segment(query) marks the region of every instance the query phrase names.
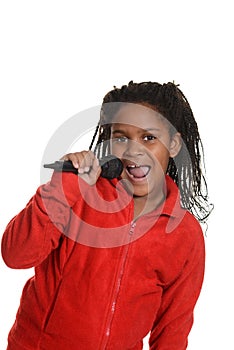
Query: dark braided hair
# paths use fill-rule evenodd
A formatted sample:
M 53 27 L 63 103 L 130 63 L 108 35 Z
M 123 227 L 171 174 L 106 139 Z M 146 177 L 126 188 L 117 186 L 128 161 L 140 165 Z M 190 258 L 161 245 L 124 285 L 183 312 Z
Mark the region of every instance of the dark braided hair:
M 171 177 L 180 189 L 182 207 L 192 212 L 200 222 L 205 222 L 211 212 L 212 208 L 208 201 L 208 195 L 207 186 L 204 175 L 202 171 L 204 167 L 204 156 L 203 148 L 198 129 L 192 110 L 186 98 L 178 86 L 173 83 L 161 84 L 154 82 L 149 82 L 135 83 L 131 80 L 128 85 L 124 85 L 119 89 L 114 86 L 114 89 L 105 95 L 101 110 L 101 117 L 92 141 L 90 148 L 91 150 L 97 134 L 99 132 L 97 143 L 94 151 L 98 157 L 102 157 L 110 152 L 111 120 L 120 107 L 125 103 L 130 103 L 147 104 L 166 118 L 172 126 L 174 131 L 180 133 L 183 141 L 182 147 L 178 155 L 174 158 L 170 158 L 167 170 L 167 174 Z

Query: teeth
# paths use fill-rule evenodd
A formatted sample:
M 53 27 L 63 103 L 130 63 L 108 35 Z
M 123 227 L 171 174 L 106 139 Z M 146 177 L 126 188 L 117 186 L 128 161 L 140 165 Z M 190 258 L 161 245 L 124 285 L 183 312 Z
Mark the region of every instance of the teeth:
M 150 167 L 146 165 L 142 165 L 130 164 L 126 166 L 126 168 L 128 172 L 132 177 L 137 178 L 142 178 L 147 176 L 150 170 Z

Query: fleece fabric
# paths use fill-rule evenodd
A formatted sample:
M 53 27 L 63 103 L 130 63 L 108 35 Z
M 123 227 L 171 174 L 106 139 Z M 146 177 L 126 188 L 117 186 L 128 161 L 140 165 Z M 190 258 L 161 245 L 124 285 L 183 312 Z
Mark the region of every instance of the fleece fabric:
M 35 267 L 35 275 L 25 284 L 16 318 L 8 337 L 8 350 L 142 350 L 142 340 L 151 331 L 149 343 L 150 350 L 184 350 L 187 346 L 187 338 L 193 323 L 193 311 L 201 289 L 204 272 L 205 250 L 202 230 L 197 220 L 187 211 L 181 208 L 178 188 L 171 178 L 165 177 L 165 202 L 158 208 L 136 219 L 133 218 L 134 212 L 133 198 L 129 195 L 120 181 L 100 178 L 95 186 L 91 187 L 74 174 L 66 173 L 54 173 L 50 182 L 40 187 L 23 210 L 9 222 L 2 239 L 2 255 L 6 264 L 11 268 L 20 269 Z

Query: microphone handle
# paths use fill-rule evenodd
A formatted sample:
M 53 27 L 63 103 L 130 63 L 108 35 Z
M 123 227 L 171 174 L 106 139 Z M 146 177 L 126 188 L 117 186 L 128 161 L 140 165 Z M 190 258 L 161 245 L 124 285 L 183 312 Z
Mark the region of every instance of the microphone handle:
M 100 176 L 109 179 L 111 179 L 119 177 L 123 170 L 123 165 L 120 159 L 112 155 L 99 159 L 99 163 L 101 167 L 101 172 Z M 49 168 L 55 170 L 53 171 L 62 172 L 70 172 L 76 174 L 78 174 L 78 169 L 74 167 L 71 161 L 65 161 L 59 160 L 61 161 L 56 161 L 53 163 L 47 164 L 43 164 L 44 168 Z
M 74 167 L 71 161 L 70 160 L 66 161 L 58 160 L 60 161 L 55 161 L 54 163 L 46 164 L 42 165 L 45 167 L 43 168 L 48 168 L 52 169 L 57 172 L 70 172 L 76 174 L 78 174 L 78 169 Z

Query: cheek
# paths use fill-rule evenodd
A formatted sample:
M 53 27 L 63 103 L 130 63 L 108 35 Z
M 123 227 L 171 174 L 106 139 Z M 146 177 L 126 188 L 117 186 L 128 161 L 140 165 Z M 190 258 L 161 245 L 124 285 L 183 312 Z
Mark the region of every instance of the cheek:
M 116 156 L 120 158 L 121 158 L 121 157 L 123 154 L 125 150 L 124 144 L 120 145 L 122 144 L 115 145 L 117 144 L 111 142 L 111 153 Z
M 153 152 L 152 153 L 154 157 L 155 163 L 156 168 L 160 167 L 165 174 L 168 166 L 169 158 L 169 151 L 164 147 L 160 147 L 160 148 Z

